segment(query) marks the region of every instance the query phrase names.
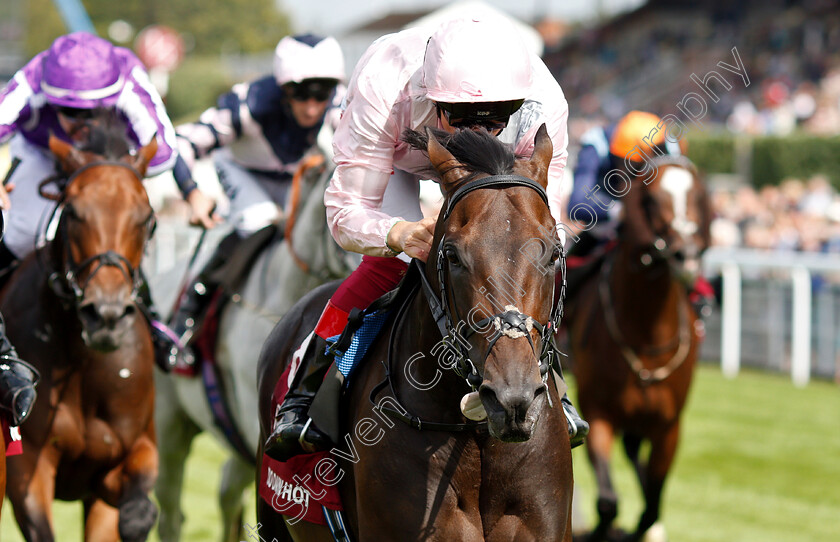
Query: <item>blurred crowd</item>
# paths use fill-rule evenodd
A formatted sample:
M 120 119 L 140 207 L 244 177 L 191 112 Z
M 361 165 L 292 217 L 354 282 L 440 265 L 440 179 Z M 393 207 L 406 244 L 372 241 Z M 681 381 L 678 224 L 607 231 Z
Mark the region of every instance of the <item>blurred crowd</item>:
M 800 251 L 840 253 L 840 195 L 831 186 L 827 178 L 820 174 L 807 180 L 789 179 L 776 186 L 765 186 L 758 189 L 748 186 L 742 186 L 736 189 L 712 189 L 711 197 L 715 217 L 712 223 L 713 246 L 736 247 L 781 251 Z
M 806 132 L 823 135 L 840 134 L 840 3 L 832 0 L 722 2 L 717 0 L 650 0 L 644 7 L 602 25 L 582 30 L 545 55 L 547 63 L 561 83 L 579 122 L 615 120 L 630 108 L 677 114 L 676 103 L 688 92 L 700 92 L 689 76 L 694 73 L 700 77 L 714 69 L 730 78 L 731 90 L 721 90 L 719 103 L 710 102 L 704 124 L 723 126 L 734 132 L 762 135 L 785 135 L 798 128 Z M 750 85 L 735 84 L 735 75 L 720 69 L 718 62 L 733 63 L 732 47 L 737 48 L 750 79 Z

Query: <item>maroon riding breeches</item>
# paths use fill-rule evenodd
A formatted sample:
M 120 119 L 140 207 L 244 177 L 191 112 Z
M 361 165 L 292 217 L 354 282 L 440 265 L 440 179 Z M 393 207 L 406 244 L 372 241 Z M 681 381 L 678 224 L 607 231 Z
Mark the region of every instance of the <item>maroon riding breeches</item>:
M 408 264 L 397 258 L 376 257 L 367 255 L 362 258 L 361 263 L 343 282 L 328 303 L 315 329 L 316 334 L 325 339 L 340 334 L 346 325 L 349 312 L 354 308 L 364 309 L 381 296 L 395 288 L 407 271 Z

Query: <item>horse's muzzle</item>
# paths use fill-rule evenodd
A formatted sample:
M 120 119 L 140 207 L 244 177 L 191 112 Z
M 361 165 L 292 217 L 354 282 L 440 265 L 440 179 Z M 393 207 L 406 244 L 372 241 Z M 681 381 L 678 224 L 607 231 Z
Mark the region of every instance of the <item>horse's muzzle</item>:
M 507 387 L 497 390 L 490 384 L 485 383 L 480 386 L 479 394 L 486 411 L 489 431 L 492 436 L 504 442 L 520 442 L 529 440 L 532 436 L 544 406 L 546 397 L 546 385 L 542 383 L 532 386 L 524 386 L 520 388 Z
M 83 302 L 79 307 L 78 312 L 82 327 L 82 335 L 85 342 L 91 348 L 102 351 L 112 351 L 119 348 L 124 335 L 132 327 L 137 310 L 136 305 L 128 299 L 118 299 L 106 301 L 91 301 Z

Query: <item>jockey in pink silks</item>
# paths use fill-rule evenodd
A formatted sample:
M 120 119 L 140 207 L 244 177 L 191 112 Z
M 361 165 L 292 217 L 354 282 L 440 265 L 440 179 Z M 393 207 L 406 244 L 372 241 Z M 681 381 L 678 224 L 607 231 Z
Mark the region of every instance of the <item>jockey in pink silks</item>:
M 501 19 L 454 19 L 437 29 L 415 28 L 382 37 L 371 45 L 359 62 L 350 81 L 342 115 L 333 143 L 337 168 L 325 195 L 328 222 L 334 238 L 344 249 L 364 254 L 361 265 L 345 280 L 331 299 L 308 342 L 303 358 L 292 380 L 290 389 L 275 418 L 274 429 L 265 445 L 265 454 L 282 462 L 300 453 L 330 449 L 332 439 L 316 427 L 309 417 L 309 408 L 333 361 L 325 339 L 342 333 L 351 309 L 362 309 L 397 285 L 412 257 L 425 261 L 429 254 L 436 218 L 423 218 L 419 203 L 419 174 L 428 170 L 428 157 L 400 140 L 404 130 L 431 127 L 451 131 L 459 127 L 483 127 L 514 148 L 517 155 L 531 155 L 537 129 L 545 122 L 555 150 L 550 167 L 548 193 L 553 217 L 561 221 L 560 185 L 567 158 L 567 130 L 568 106 L 560 87 L 540 58 L 529 50 L 515 28 Z M 573 446 L 581 443 L 589 427 L 579 416 L 566 395 L 563 402 Z
M 9 268 L 32 252 L 42 243 L 55 202 L 39 196 L 40 181 L 59 174 L 57 163 L 48 147 L 49 134 L 81 146 L 87 143 L 91 127 L 100 113 L 112 111 L 126 126 L 126 140 L 130 147 L 138 148 L 157 138 L 158 148 L 148 167 L 147 176 L 154 176 L 172 169 L 178 156 L 175 141 L 175 131 L 167 115 L 162 99 L 152 84 L 142 63 L 129 49 L 114 46 L 106 40 L 86 32 L 75 32 L 55 39 L 49 49 L 38 54 L 16 73 L 0 93 L 0 143 L 9 141 L 13 167 L 6 178 L 6 186 L 0 185 L 0 206 L 8 225 L 6 236 L 0 244 L 0 280 L 9 274 Z M 190 178 L 178 184 L 181 192 L 192 208 L 192 223 L 211 225 L 212 200 L 200 191 Z M 172 347 L 170 335 L 154 313 L 146 286 L 141 289 L 143 311 L 152 325 L 158 363 Z

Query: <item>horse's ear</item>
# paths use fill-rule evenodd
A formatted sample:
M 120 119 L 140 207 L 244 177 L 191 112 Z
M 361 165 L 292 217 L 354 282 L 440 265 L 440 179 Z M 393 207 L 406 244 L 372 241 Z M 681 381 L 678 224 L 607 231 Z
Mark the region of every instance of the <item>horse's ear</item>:
M 155 134 L 149 143 L 141 148 L 134 158 L 132 165 L 143 177 L 145 175 L 148 165 L 157 152 L 158 146 L 157 139 Z
M 435 169 L 441 175 L 441 188 L 444 194 L 448 193 L 463 177 L 467 174 L 459 161 L 442 145 L 437 141 L 431 129 L 427 127 L 426 132 L 428 143 L 427 149 L 430 160 Z
M 51 133 L 49 137 L 48 145 L 52 153 L 58 158 L 63 170 L 68 174 L 80 168 L 84 163 L 84 157 L 81 151 L 72 145 L 55 136 Z
M 549 167 L 553 156 L 553 144 L 547 130 L 546 124 L 542 123 L 535 136 L 534 150 L 529 162 L 532 169 L 532 177 L 537 181 L 545 188 L 547 188 Z

